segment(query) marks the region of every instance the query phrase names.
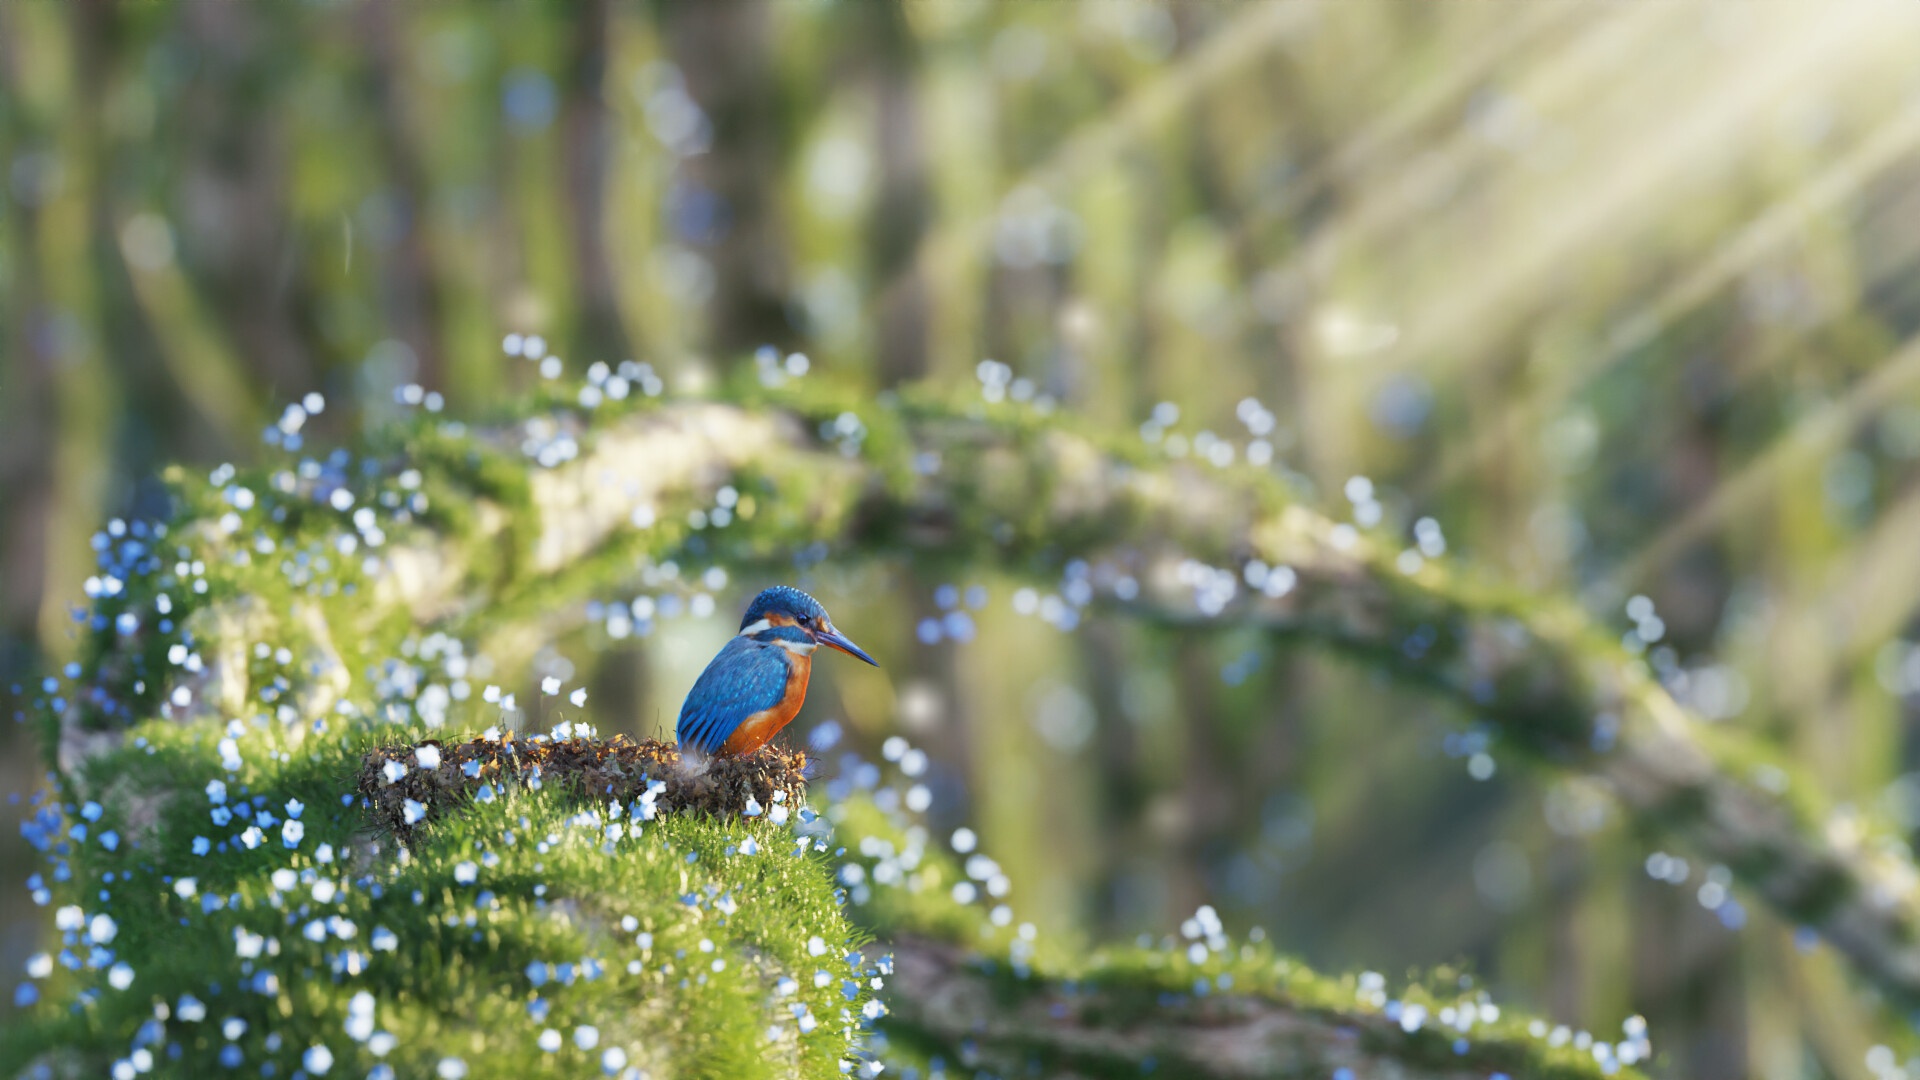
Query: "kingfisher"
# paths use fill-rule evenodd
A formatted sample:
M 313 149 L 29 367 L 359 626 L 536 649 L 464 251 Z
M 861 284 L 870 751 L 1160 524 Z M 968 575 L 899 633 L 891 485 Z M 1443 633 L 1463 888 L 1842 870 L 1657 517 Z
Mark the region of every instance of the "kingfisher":
M 794 718 L 804 702 L 814 650 L 822 643 L 877 667 L 870 655 L 836 630 L 823 606 L 809 594 L 788 586 L 775 586 L 762 591 L 747 608 L 737 635 L 724 646 L 699 677 L 682 705 L 675 731 L 682 748 L 708 755 L 742 756 L 760 749 Z

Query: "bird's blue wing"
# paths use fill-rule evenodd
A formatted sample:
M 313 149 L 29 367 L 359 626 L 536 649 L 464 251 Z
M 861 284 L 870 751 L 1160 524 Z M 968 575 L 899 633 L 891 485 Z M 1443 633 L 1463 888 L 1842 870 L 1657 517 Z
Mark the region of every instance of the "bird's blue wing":
M 676 736 L 681 745 L 710 754 L 719 750 L 747 716 L 776 706 L 783 699 L 790 670 L 782 648 L 738 636 L 727 644 L 701 674 L 684 702 L 676 726 Z

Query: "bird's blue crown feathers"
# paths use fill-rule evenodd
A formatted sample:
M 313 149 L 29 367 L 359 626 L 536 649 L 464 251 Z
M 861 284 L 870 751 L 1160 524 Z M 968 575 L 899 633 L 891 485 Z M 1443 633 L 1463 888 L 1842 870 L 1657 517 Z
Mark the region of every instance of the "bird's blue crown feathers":
M 770 612 L 778 612 L 792 616 L 797 619 L 809 616 L 820 618 L 826 617 L 825 609 L 819 602 L 809 595 L 795 588 L 783 585 L 771 587 L 758 594 L 749 606 L 740 624 L 741 630 L 760 620 Z

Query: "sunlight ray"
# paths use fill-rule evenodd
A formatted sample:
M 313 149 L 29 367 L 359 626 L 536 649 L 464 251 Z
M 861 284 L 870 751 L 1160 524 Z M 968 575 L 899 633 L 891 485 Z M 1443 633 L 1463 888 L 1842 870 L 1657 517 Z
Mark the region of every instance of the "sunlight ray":
M 1645 545 L 1640 552 L 1610 576 L 1612 590 L 1621 594 L 1640 586 L 1691 544 L 1700 541 L 1773 495 L 1782 476 L 1793 468 L 1834 449 L 1853 436 L 1872 414 L 1895 396 L 1920 385 L 1920 335 L 1909 339 L 1892 356 L 1853 386 L 1842 398 L 1823 406 L 1799 422 L 1731 478 L 1720 483 L 1707 498 Z
M 1875 648 L 1898 634 L 1920 604 L 1920 558 L 1916 557 L 1914 538 L 1920 535 L 1920 489 L 1908 492 L 1879 515 L 1870 531 L 1830 560 L 1830 566 L 1792 608 L 1803 609 L 1819 633 L 1815 639 L 1823 646 L 1813 654 L 1795 657 L 1810 673 L 1800 681 L 1809 686 L 1828 685 L 1833 674 L 1868 655 Z
M 1289 261 L 1294 264 L 1315 265 L 1331 246 L 1349 247 L 1371 242 L 1419 217 L 1430 205 L 1430 193 L 1458 185 L 1469 168 L 1498 152 L 1496 147 L 1474 136 L 1463 123 L 1442 141 L 1410 162 L 1395 162 L 1396 172 L 1376 189 L 1361 192 L 1354 202 L 1315 236 L 1311 249 Z M 1643 5 L 1620 12 L 1616 8 L 1587 28 L 1570 44 L 1533 61 L 1533 67 L 1512 83 L 1511 95 L 1532 104 L 1538 111 L 1551 111 L 1616 70 L 1622 55 L 1667 32 L 1676 10 L 1660 5 Z
M 1302 176 L 1272 190 L 1245 211 L 1234 224 L 1235 236 L 1243 240 L 1264 226 L 1293 213 L 1336 182 L 1359 176 L 1399 141 L 1415 136 L 1420 125 L 1432 121 L 1443 108 L 1459 102 L 1501 62 L 1509 59 L 1576 14 L 1590 9 L 1544 4 L 1524 7 L 1517 17 L 1475 43 L 1471 50 L 1449 59 L 1447 67 L 1393 102 L 1389 110 L 1337 145 L 1326 159 L 1314 163 Z M 1339 221 L 1338 228 L 1375 230 L 1393 223 L 1412 211 L 1413 203 L 1393 199 L 1392 192 L 1429 188 L 1432 180 L 1391 189 L 1355 222 Z M 1445 151 L 1420 157 L 1415 171 L 1458 173 L 1474 152 L 1484 153 L 1486 148 L 1454 136 Z M 1550 64 L 1545 70 L 1563 80 L 1582 66 L 1577 55 L 1571 62 Z M 1608 14 L 1606 36 L 1616 35 L 1631 21 Z M 1395 168 L 1404 167 L 1405 161 L 1394 161 Z
M 1715 250 L 1707 260 L 1665 291 L 1651 304 L 1631 314 L 1587 362 L 1566 365 L 1547 373 L 1547 383 L 1508 410 L 1507 422 L 1476 431 L 1469 442 L 1444 452 L 1430 486 L 1442 489 L 1506 450 L 1512 439 L 1533 432 L 1567 402 L 1632 353 L 1656 339 L 1671 322 L 1717 294 L 1754 265 L 1792 239 L 1806 222 L 1831 210 L 1920 143 L 1920 110 L 1907 110 L 1881 126 L 1853 150 L 1785 199 L 1775 204 Z
M 1029 185 L 1060 193 L 1083 179 L 1146 132 L 1169 121 L 1205 90 L 1260 59 L 1274 43 L 1308 27 L 1324 8 L 1322 0 L 1300 0 L 1296 2 L 1254 5 L 1206 38 L 1193 52 L 1172 65 L 1164 76 L 1149 81 L 1109 111 L 1063 138 L 1054 153 L 1005 186 L 1003 194 Z M 915 279 L 916 268 L 934 280 L 953 280 L 955 267 L 962 266 L 990 240 L 998 218 L 998 204 L 991 213 L 939 226 L 922 239 L 918 250 L 891 279 L 877 288 L 867 305 L 868 312 L 882 310 Z
M 1398 355 L 1408 365 L 1433 365 L 1443 370 L 1471 362 L 1476 344 L 1502 334 L 1511 317 L 1527 309 L 1526 299 L 1555 280 L 1557 269 L 1578 258 L 1578 249 L 1626 226 L 1630 219 L 1667 198 L 1683 171 L 1704 169 L 1712 160 L 1729 158 L 1746 148 L 1738 128 L 1786 95 L 1803 96 L 1815 91 L 1814 83 L 1842 77 L 1831 60 L 1862 45 L 1862 38 L 1884 32 L 1884 24 L 1868 18 L 1874 8 L 1823 10 L 1806 25 L 1783 19 L 1768 41 L 1741 51 L 1739 66 L 1715 82 L 1715 92 L 1689 102 L 1652 132 L 1637 131 L 1623 150 L 1631 153 L 1636 164 L 1581 187 L 1578 196 L 1552 217 L 1531 219 L 1506 242 L 1475 252 L 1471 266 L 1456 266 L 1423 308 L 1404 313 Z

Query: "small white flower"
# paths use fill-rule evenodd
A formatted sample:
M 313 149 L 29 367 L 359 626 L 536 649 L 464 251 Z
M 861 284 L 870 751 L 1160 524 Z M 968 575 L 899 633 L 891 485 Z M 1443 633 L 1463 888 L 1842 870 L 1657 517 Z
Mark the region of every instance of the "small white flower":
M 365 1042 L 373 1036 L 375 1021 L 375 999 L 368 991 L 360 991 L 350 1000 L 345 1030 L 349 1037 L 358 1042 Z

